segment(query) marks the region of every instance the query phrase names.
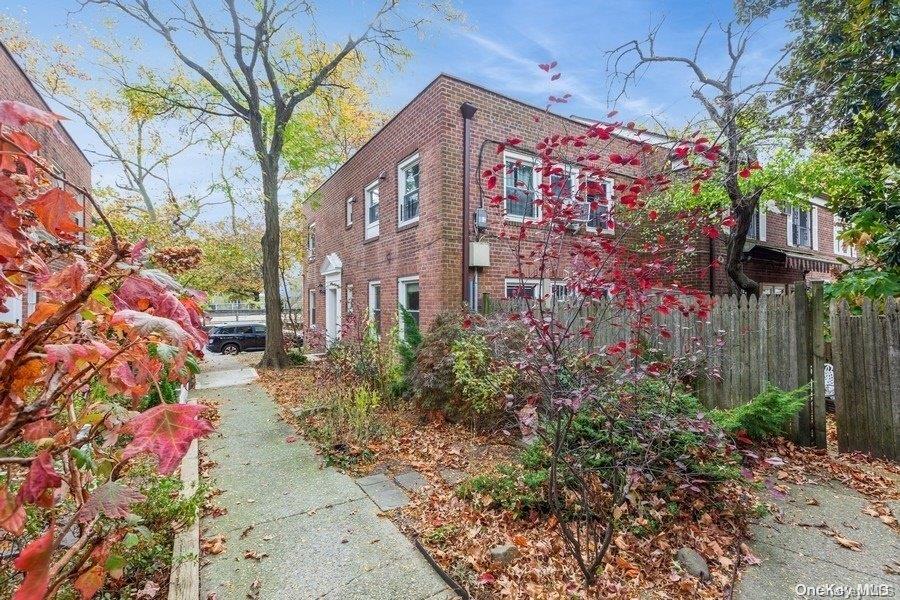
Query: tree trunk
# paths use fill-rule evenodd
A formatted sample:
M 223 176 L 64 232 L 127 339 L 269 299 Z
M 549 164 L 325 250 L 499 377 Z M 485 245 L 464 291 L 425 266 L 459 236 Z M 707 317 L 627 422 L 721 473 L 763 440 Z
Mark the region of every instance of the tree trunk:
M 262 175 L 264 199 L 265 232 L 261 239 L 263 288 L 265 297 L 266 335 L 265 351 L 258 367 L 263 368 L 283 369 L 290 365 L 284 346 L 281 299 L 279 278 L 280 230 L 278 195 L 278 160 L 260 157 Z
M 736 202 L 732 202 L 732 214 L 736 222 L 732 228 L 727 245 L 725 269 L 729 277 L 739 290 L 745 294 L 759 296 L 760 292 L 759 284 L 744 273 L 742 258 L 744 246 L 754 213 L 757 207 L 762 190 L 757 190 L 748 196 L 742 197 Z

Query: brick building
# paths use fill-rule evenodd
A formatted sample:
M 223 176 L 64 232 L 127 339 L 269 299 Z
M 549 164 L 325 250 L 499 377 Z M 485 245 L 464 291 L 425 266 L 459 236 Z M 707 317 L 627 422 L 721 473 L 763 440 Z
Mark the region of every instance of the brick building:
M 529 153 L 543 138 L 556 134 L 582 134 L 590 127 L 582 120 L 560 116 L 442 73 L 375 134 L 315 192 L 305 211 L 309 230 L 309 262 L 305 278 L 306 324 L 335 337 L 347 312 L 370 317 L 382 332 L 395 324 L 399 306 L 405 306 L 424 327 L 441 311 L 466 304 L 477 306 L 515 294 L 543 294 L 554 290 L 537 290 L 538 282 L 523 282 L 514 274 L 517 250 L 501 233 L 516 234 L 523 219 L 535 216 L 538 209 L 519 189 L 536 189 L 540 183 L 534 155 Z M 791 217 L 797 245 L 787 243 L 789 215 L 772 208 L 759 223 L 759 243 L 748 249 L 748 273 L 773 286 L 813 276 L 826 277 L 835 257 L 831 215 L 818 205 L 810 215 Z M 514 136 L 523 142 L 501 153 L 508 170 L 502 180 L 504 197 L 512 192 L 516 199 L 492 206 L 481 184 L 480 172 L 501 160 L 496 146 Z M 641 175 L 643 167 L 613 165 L 610 178 L 598 183 L 609 199 L 615 203 L 613 185 Z M 621 133 L 606 142 L 605 152 L 634 153 L 636 141 Z M 586 213 L 581 231 L 604 232 L 606 217 L 600 209 Z M 577 167 L 567 167 L 568 175 L 548 183 L 574 187 Z M 712 286 L 716 293 L 728 291 L 724 273 L 718 272 Z M 663 164 L 668 154 L 662 150 L 647 162 Z M 697 255 L 698 264 L 709 265 L 709 251 Z M 464 188 L 468 187 L 468 210 L 463 209 Z M 725 247 L 718 241 L 712 252 L 719 255 Z M 463 213 L 468 223 L 464 236 Z
M 30 125 L 25 128 L 41 145 L 40 155 L 60 174 L 76 185 L 84 189 L 91 189 L 91 163 L 62 124 L 57 124 L 58 136 L 48 130 Z M 7 48 L 0 41 L 0 100 L 15 100 L 48 111 L 52 110 L 27 75 Z M 6 303 L 8 311 L 0 314 L 0 322 L 19 322 L 30 313 L 37 299 L 36 293 L 29 287 L 21 297 L 8 299 Z M 89 223 L 90 215 L 86 200 L 82 199 L 82 212 L 74 217 L 79 224 Z M 80 194 L 72 192 L 76 198 L 80 198 Z

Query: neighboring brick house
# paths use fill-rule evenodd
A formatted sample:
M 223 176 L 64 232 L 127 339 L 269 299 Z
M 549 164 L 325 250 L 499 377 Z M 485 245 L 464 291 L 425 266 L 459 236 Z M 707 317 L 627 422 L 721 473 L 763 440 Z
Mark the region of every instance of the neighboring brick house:
M 60 123 L 56 127 L 60 137 L 45 129 L 33 126 L 26 127 L 27 131 L 41 144 L 40 153 L 59 174 L 63 175 L 74 184 L 84 189 L 91 189 L 91 164 L 72 137 Z M 45 110 L 52 110 L 7 48 L 0 41 L 0 100 L 15 100 Z M 0 322 L 19 322 L 32 311 L 37 299 L 36 293 L 29 287 L 27 292 L 18 298 L 7 299 L 8 312 L 0 313 Z M 90 223 L 90 212 L 87 205 L 86 199 L 80 198 L 80 194 L 73 192 L 76 198 L 81 200 L 83 210 L 74 217 L 78 223 L 84 225 Z
M 515 274 L 517 250 L 501 234 L 516 235 L 523 218 L 536 215 L 537 208 L 513 186 L 513 179 L 535 189 L 539 183 L 533 154 L 528 154 L 543 138 L 556 134 L 582 134 L 589 128 L 583 121 L 562 117 L 445 74 L 439 75 L 314 192 L 305 212 L 309 230 L 309 264 L 305 280 L 306 324 L 325 331 L 329 338 L 336 336 L 347 312 L 370 317 L 381 332 L 397 323 L 398 304 L 407 308 L 424 327 L 440 312 L 467 303 L 474 307 L 515 294 L 550 293 L 556 289 L 536 290 L 537 282 L 523 284 Z M 480 185 L 481 170 L 499 161 L 496 144 L 515 136 L 523 142 L 505 151 L 502 158 L 509 167 L 501 185 L 509 185 L 503 193 L 518 196 L 500 205 L 492 205 Z M 614 203 L 612 185 L 640 176 L 644 167 L 614 166 L 602 187 Z M 621 134 L 604 143 L 608 153 L 634 153 L 634 141 Z M 601 209 L 585 216 L 585 228 L 604 229 L 606 218 Z M 818 217 L 818 237 L 831 236 L 831 216 Z M 464 186 L 468 185 L 467 239 L 477 244 L 464 244 L 463 215 Z M 562 187 L 575 184 L 574 172 L 567 182 L 565 176 L 548 183 Z M 775 242 L 776 216 L 765 219 Z M 660 152 L 648 162 L 663 163 L 667 153 Z M 468 136 L 468 153 L 464 155 L 464 136 Z M 468 164 L 468 182 L 464 181 L 464 164 Z M 525 245 L 538 243 L 529 237 Z

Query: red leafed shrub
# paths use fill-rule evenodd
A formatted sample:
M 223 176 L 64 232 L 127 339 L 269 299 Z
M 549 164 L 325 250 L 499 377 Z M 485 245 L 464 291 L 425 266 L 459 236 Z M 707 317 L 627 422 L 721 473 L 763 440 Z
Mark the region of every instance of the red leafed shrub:
M 205 341 L 198 294 L 181 288 L 166 272 L 147 268 L 144 244 L 122 244 L 89 193 L 54 175 L 35 154 L 41 147 L 22 127 L 30 125 L 52 129 L 60 117 L 16 102 L 0 103 L 0 301 L 23 296 L 28 285 L 37 291 L 37 303 L 22 324 L 0 325 L 0 529 L 22 542 L 12 564 L 21 577 L 13 599 L 35 600 L 53 595 L 63 584 L 70 583 L 85 599 L 94 595 L 108 576 L 111 548 L 122 536 L 122 520 L 143 497 L 129 477 L 129 463 L 138 456 L 156 460 L 160 474 L 174 472 L 192 441 L 212 430 L 195 405 L 161 404 L 138 413 L 141 400 L 159 386 L 161 378 L 186 381 Z M 75 191 L 92 205 L 92 213 L 109 227 L 109 245 L 93 253 L 83 246 L 80 226 L 73 217 L 84 209 L 69 190 Z
M 511 363 L 518 377 L 530 383 L 525 405 L 517 405 L 518 424 L 526 436 L 541 441 L 547 457 L 546 501 L 567 547 L 589 584 L 594 582 L 612 538 L 617 517 L 641 487 L 670 477 L 690 493 L 702 479 L 682 466 L 701 457 L 681 456 L 668 450 L 674 440 L 690 438 L 691 452 L 727 453 L 718 434 L 709 436 L 711 448 L 704 451 L 708 421 L 686 428 L 687 420 L 657 415 L 648 407 L 670 405 L 678 384 L 700 365 L 690 358 L 702 341 L 697 337 L 687 341 L 677 360 L 665 357 L 650 341 L 672 338 L 655 317 L 677 312 L 706 317 L 712 301 L 704 294 L 680 283 L 699 238 L 718 235 L 721 215 L 670 211 L 657 200 L 669 185 L 671 170 L 653 171 L 653 156 L 659 153 L 647 144 L 614 139 L 616 124 L 598 124 L 578 132 L 548 136 L 529 149 L 516 138 L 517 150 L 534 154 L 534 178 L 519 176 L 520 165 L 503 162 L 482 170 L 482 192 L 493 205 L 524 206 L 532 216 L 515 229 L 501 233 L 516 253 L 515 274 L 520 286 L 505 308 L 506 316 L 526 332 Z M 678 152 L 684 156 L 706 151 L 705 139 L 680 142 Z M 702 186 L 708 164 L 697 172 L 686 169 L 679 174 Z M 636 391 L 658 382 L 652 403 L 642 400 Z M 518 181 L 519 190 L 504 189 L 498 182 Z M 498 154 L 514 140 L 498 144 Z

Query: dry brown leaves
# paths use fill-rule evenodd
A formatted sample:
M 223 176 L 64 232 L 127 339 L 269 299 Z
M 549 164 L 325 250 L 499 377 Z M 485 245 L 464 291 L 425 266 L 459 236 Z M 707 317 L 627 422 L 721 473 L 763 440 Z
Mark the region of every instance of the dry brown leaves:
M 747 506 L 748 488 L 733 483 L 722 487 L 715 498 L 682 502 L 678 516 L 668 518 L 657 533 L 617 532 L 605 560 L 603 573 L 596 585 L 586 590 L 581 574 L 567 554 L 552 519 L 537 515 L 518 519 L 508 512 L 480 507 L 459 498 L 439 474 L 441 469 L 452 468 L 474 474 L 490 471 L 496 464 L 510 460 L 518 451 L 499 436 L 487 436 L 428 415 L 386 410 L 378 414 L 393 434 L 367 446 L 376 456 L 375 462 L 353 468 L 364 473 L 376 467 L 392 474 L 412 467 L 424 475 L 431 483 L 430 494 L 415 496 L 408 506 L 390 515 L 407 534 L 417 537 L 439 564 L 476 599 L 499 598 L 519 599 L 534 598 L 720 598 L 727 595 L 739 555 L 739 569 L 758 562 L 743 539 L 748 525 L 746 512 L 734 512 L 729 508 Z M 873 501 L 866 513 L 895 528 L 898 524 L 883 502 L 900 497 L 895 483 L 883 473 L 900 473 L 896 466 L 854 455 L 831 456 L 827 452 L 801 448 L 781 439 L 761 450 L 782 459 L 761 464 L 752 474 L 756 482 L 773 478 L 775 489 L 786 490 L 786 482 L 805 483 L 815 478 L 838 480 Z M 314 367 L 274 373 L 261 372 L 260 381 L 284 408 L 282 414 L 290 423 L 295 421 L 288 409 L 300 406 L 317 379 Z M 706 584 L 682 571 L 673 558 L 681 546 L 691 547 L 706 558 L 712 577 Z M 489 552 L 492 546 L 514 543 L 520 555 L 508 565 L 492 563 Z M 658 495 L 646 501 L 648 518 L 662 514 L 664 502 Z M 834 534 L 835 543 L 856 551 L 857 541 Z

